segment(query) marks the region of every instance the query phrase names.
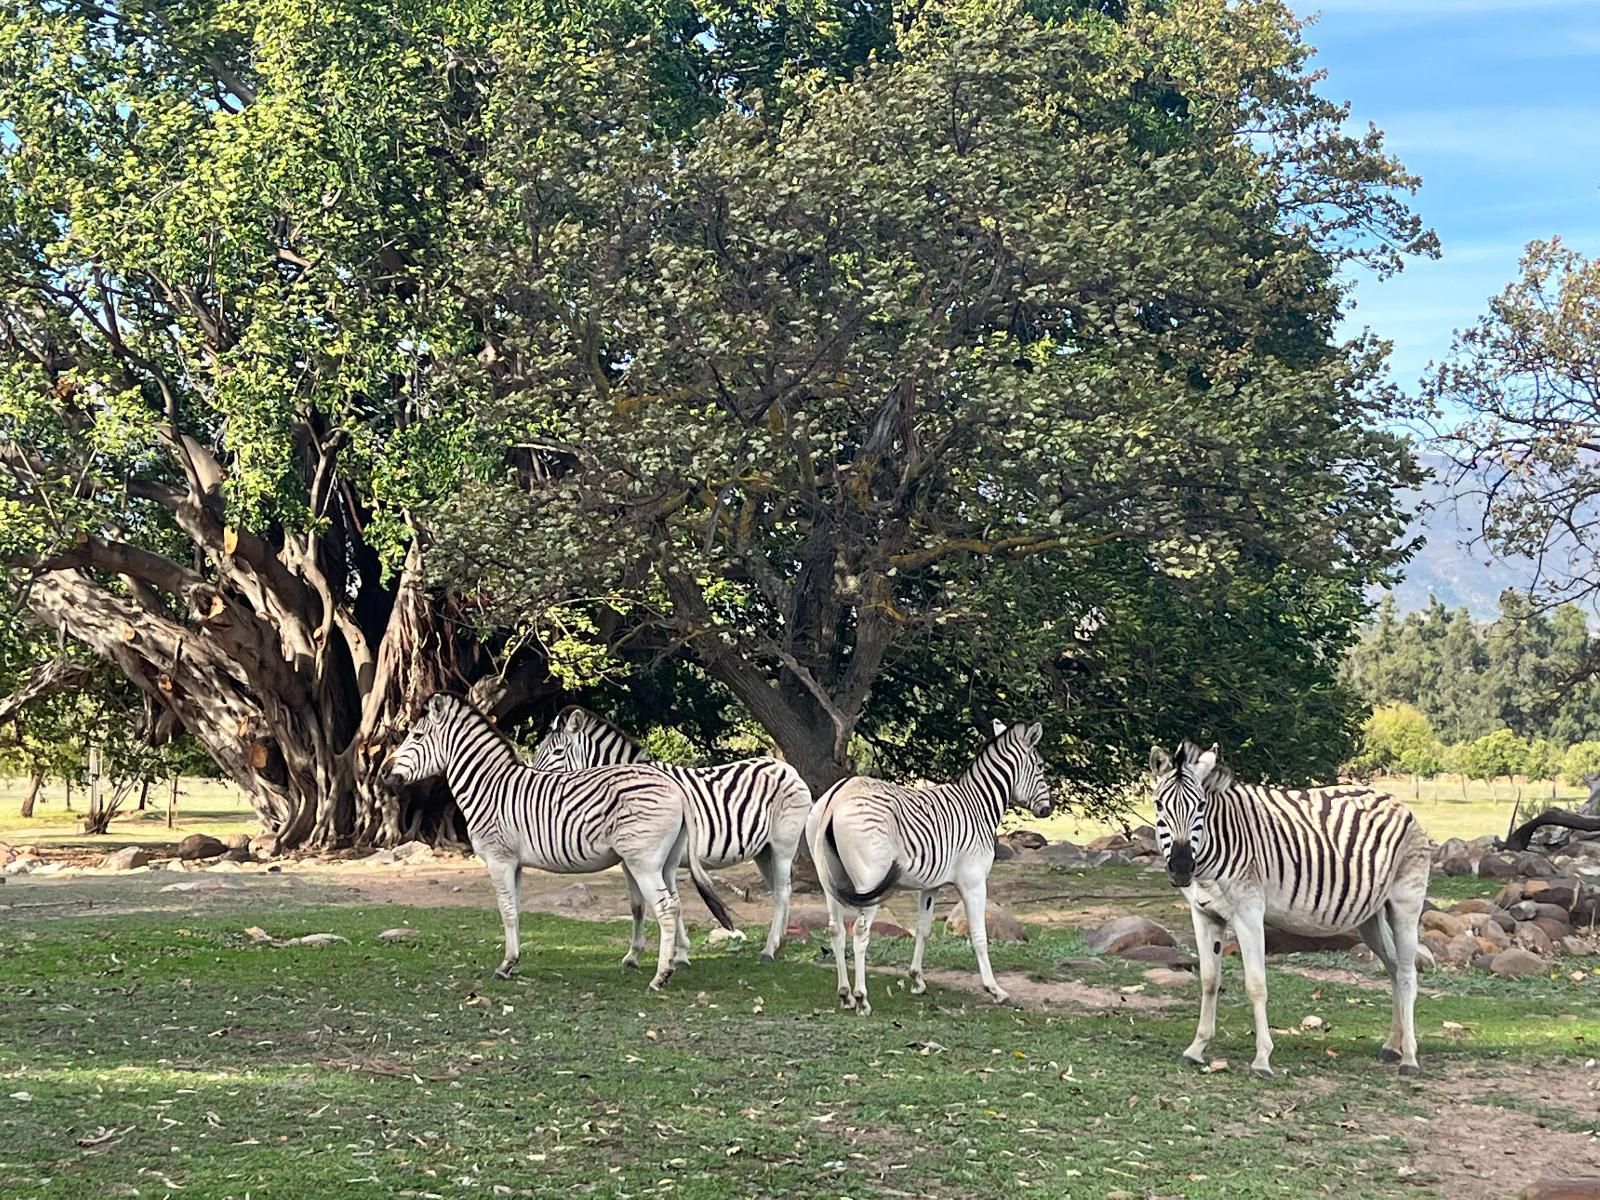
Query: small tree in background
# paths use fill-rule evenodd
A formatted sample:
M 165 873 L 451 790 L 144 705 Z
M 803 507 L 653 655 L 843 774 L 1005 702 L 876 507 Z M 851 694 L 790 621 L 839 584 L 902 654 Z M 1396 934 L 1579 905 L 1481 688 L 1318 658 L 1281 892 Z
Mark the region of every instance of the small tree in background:
M 1373 712 L 1363 726 L 1361 750 L 1353 765 L 1362 774 L 1406 774 L 1413 777 L 1414 790 L 1419 792 L 1421 775 L 1436 775 L 1441 768 L 1441 749 L 1428 718 L 1411 704 L 1397 703 L 1380 707 Z
M 1568 747 L 1561 759 L 1560 774 L 1562 780 L 1570 786 L 1586 786 L 1590 777 L 1600 776 L 1600 741 L 1580 741 Z
M 1491 797 L 1495 797 L 1495 781 L 1503 776 L 1514 784 L 1515 777 L 1528 775 L 1531 752 L 1529 744 L 1509 729 L 1501 729 L 1485 735 L 1465 747 L 1462 758 L 1463 772 L 1471 778 L 1483 779 L 1489 786 Z

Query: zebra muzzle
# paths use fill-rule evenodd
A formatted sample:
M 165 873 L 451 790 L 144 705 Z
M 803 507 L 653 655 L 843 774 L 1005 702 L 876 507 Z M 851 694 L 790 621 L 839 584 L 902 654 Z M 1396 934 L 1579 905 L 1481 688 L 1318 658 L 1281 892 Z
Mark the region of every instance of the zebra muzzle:
M 1192 850 L 1186 845 L 1174 845 L 1168 857 L 1167 868 L 1172 886 L 1180 888 L 1188 886 L 1192 879 L 1194 867 Z

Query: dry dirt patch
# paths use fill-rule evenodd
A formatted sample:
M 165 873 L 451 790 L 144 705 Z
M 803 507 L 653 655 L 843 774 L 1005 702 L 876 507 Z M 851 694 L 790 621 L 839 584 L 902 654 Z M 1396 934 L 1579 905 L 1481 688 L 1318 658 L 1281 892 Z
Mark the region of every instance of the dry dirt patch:
M 995 977 L 1014 1003 L 1022 1007 L 1044 1011 L 1063 1011 L 1128 1012 L 1161 1010 L 1186 1002 L 1182 997 L 1144 992 L 1128 993 L 1111 986 L 1097 986 L 1074 980 L 1041 981 L 1021 972 L 999 972 Z M 986 997 L 975 969 L 966 971 L 945 968 L 926 971 L 928 982 Z

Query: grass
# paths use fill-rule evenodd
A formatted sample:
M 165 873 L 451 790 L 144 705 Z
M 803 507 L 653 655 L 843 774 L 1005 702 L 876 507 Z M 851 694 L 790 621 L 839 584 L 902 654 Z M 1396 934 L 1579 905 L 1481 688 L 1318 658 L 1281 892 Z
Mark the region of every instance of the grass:
M 552 1195 L 647 1196 L 1103 1196 L 1113 1193 L 1239 1198 L 1306 1195 L 1308 1178 L 1336 1179 L 1345 1195 L 1416 1196 L 1430 1172 L 1401 1177 L 1400 1164 L 1424 1162 L 1438 1080 L 1462 1064 L 1552 1063 L 1600 1040 L 1600 976 L 1518 979 L 1428 974 L 1417 1014 L 1426 1076 L 1416 1085 L 1371 1060 L 1389 1021 L 1385 992 L 1272 973 L 1280 1079 L 1247 1076 L 1249 1026 L 1231 961 L 1216 1045 L 1236 1069 L 1201 1075 L 1175 1062 L 1193 1029 L 1192 990 L 1168 1010 L 1096 1014 L 1003 1009 L 939 986 L 916 998 L 891 974 L 873 978 L 874 1017 L 864 1021 L 834 1008 L 831 971 L 813 962 L 820 936 L 768 966 L 754 960 L 760 935 L 732 953 L 702 950 L 662 995 L 647 994 L 642 975 L 618 971 L 626 925 L 528 915 L 522 978 L 505 984 L 487 978 L 499 952 L 498 923 L 488 910 L 269 904 L 234 892 L 211 911 L 63 917 L 55 907 L 12 911 L 0 931 L 0 1177 L 24 1196 L 165 1195 L 205 1198 Z M 1139 965 L 1117 961 L 1085 974 L 1056 966 L 1083 948 L 1071 931 L 1038 931 L 1028 944 L 993 947 L 997 966 L 1048 979 L 1077 975 L 1109 989 L 1144 985 Z M 244 937 L 247 923 L 282 936 L 329 930 L 353 939 L 330 948 L 269 948 Z M 936 935 L 928 964 L 972 970 L 965 941 Z M 378 932 L 403 923 L 422 933 L 416 942 L 380 943 Z M 904 961 L 906 943 L 877 939 L 874 961 Z M 1300 1033 L 1301 1016 L 1323 1015 L 1326 1032 Z M 1576 1127 L 1582 1119 L 1556 1104 L 1553 1118 Z
M 249 802 L 235 784 L 189 777 L 181 781 L 174 829 L 166 828 L 166 809 L 169 793 L 165 783 L 152 788 L 149 805 L 143 813 L 135 809 L 137 798 L 114 819 L 107 835 L 86 836 L 82 822 L 88 799 L 86 789 L 74 787 L 72 812 L 65 808 L 65 788 L 57 782 L 42 788 L 33 818 L 19 816 L 25 780 L 0 777 L 0 841 L 61 849 L 112 851 L 127 845 L 158 846 L 174 844 L 190 833 L 223 834 L 237 832 L 258 833 L 259 825 Z
M 1481 780 L 1468 781 L 1465 790 L 1457 776 L 1421 780 L 1420 795 L 1414 782 L 1408 777 L 1373 780 L 1372 786 L 1387 791 L 1406 803 L 1437 843 L 1456 836 L 1469 840 L 1485 834 L 1505 835 L 1509 830 L 1515 798 L 1509 786 L 1503 780 L 1492 789 Z M 1054 840 L 1066 839 L 1082 844 L 1108 833 L 1121 832 L 1120 821 L 1095 819 L 1064 811 L 1042 822 L 1024 821 L 1027 827 L 1036 828 Z M 1553 803 L 1572 808 L 1588 799 L 1588 790 L 1542 781 L 1521 784 L 1521 821 Z M 1154 813 L 1146 795 L 1140 792 L 1130 822 L 1152 822 Z

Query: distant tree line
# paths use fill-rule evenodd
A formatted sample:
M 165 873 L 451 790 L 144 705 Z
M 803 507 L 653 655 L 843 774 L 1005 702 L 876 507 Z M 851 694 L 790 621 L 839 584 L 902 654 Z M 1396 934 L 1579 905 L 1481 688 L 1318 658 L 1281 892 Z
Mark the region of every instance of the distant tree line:
M 1599 770 L 1600 683 L 1592 675 L 1600 644 L 1577 606 L 1569 604 L 1552 609 L 1536 606 L 1522 593 L 1506 591 L 1494 621 L 1476 622 L 1465 608 L 1450 610 L 1434 599 L 1424 611 L 1400 615 L 1392 599 L 1383 601 L 1374 623 L 1353 650 L 1347 665 L 1348 681 L 1374 708 L 1351 768 L 1360 773 L 1429 776 L 1444 772 L 1491 781 L 1500 778 L 1562 779 L 1574 784 Z

